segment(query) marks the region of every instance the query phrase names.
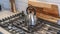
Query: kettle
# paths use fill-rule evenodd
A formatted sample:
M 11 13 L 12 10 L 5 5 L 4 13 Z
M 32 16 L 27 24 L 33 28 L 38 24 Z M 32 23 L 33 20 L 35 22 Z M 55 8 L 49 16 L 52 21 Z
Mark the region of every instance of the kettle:
M 37 21 L 36 15 L 36 11 L 35 7 L 31 6 L 29 6 L 28 8 L 27 6 L 26 13 L 27 13 L 26 17 L 26 21 L 28 26 L 35 26 Z

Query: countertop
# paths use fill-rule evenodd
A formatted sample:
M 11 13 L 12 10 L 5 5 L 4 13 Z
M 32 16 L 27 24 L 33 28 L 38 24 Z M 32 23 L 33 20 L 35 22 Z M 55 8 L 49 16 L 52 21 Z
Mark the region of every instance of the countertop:
M 18 12 L 14 13 L 10 11 L 4 10 L 2 11 L 0 11 L 0 20 L 11 16 L 15 14 L 20 13 Z

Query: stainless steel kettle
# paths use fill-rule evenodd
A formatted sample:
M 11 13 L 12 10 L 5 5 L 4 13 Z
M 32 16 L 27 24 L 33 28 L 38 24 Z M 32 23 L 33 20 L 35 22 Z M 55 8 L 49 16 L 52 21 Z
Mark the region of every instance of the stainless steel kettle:
M 28 8 L 27 6 L 26 13 L 27 11 L 26 21 L 28 26 L 35 26 L 36 24 L 37 19 L 36 16 L 36 10 L 33 6 L 29 6 Z

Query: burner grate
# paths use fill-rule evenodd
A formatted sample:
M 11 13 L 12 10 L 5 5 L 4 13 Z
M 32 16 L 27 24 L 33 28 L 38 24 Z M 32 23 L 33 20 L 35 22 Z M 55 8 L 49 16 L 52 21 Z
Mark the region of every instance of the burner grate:
M 21 14 L 16 15 L 14 17 L 8 19 L 7 20 L 3 21 L 4 24 L 0 24 L 1 27 L 2 27 L 9 32 L 13 34 L 17 34 L 18 33 L 18 34 L 22 34 L 23 33 L 23 34 L 57 34 L 57 32 L 60 30 L 60 27 L 58 28 L 58 27 L 52 26 L 53 24 L 49 24 L 48 21 L 45 21 L 46 20 L 40 19 L 38 18 L 36 25 L 33 28 L 32 27 L 28 27 L 28 25 L 27 26 L 25 20 L 23 16 L 21 16 Z M 3 22 L 1 21 L 0 23 Z M 28 28 L 30 28 L 30 30 Z M 30 32 L 33 31 L 33 32 Z M 30 31 L 30 30 L 32 30 Z

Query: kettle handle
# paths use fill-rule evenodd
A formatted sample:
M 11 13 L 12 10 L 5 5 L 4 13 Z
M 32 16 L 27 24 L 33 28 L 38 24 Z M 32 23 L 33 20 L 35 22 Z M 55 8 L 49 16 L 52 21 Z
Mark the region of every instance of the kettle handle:
M 31 4 L 31 6 L 28 6 L 26 10 L 27 14 L 32 13 L 33 10 L 34 14 L 35 15 L 36 15 L 36 11 L 35 6 L 34 8 Z M 29 13 L 29 11 L 30 11 L 30 12 Z

